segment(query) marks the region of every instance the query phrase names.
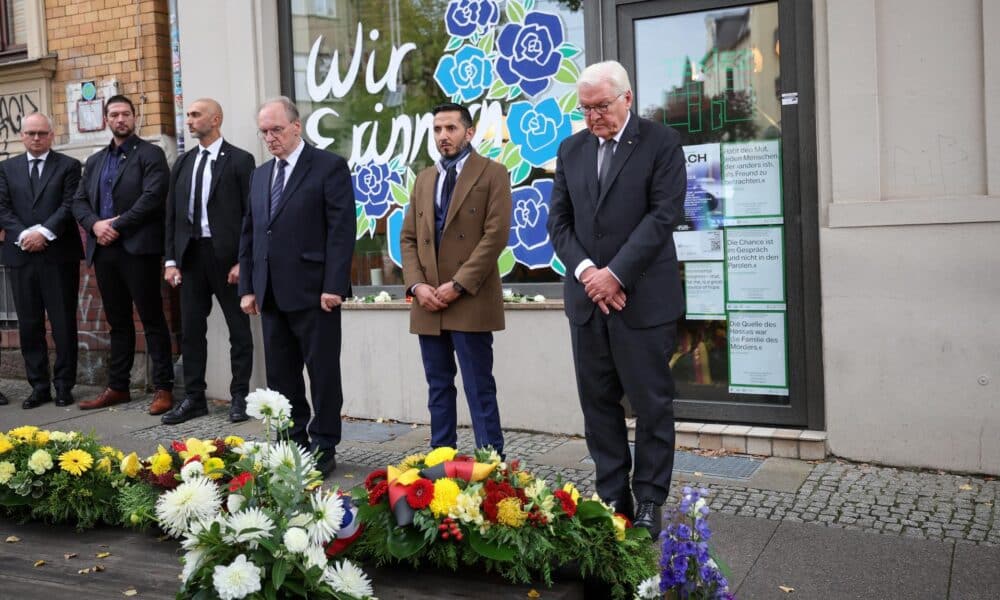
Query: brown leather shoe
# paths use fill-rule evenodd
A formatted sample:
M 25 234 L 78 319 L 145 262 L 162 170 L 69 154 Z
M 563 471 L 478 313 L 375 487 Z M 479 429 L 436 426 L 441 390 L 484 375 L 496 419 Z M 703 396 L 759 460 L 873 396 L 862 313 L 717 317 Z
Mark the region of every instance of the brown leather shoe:
M 156 390 L 152 403 L 151 403 L 148 411 L 150 415 L 160 415 L 169 411 L 173 408 L 173 396 L 171 391 L 165 390 Z
M 83 401 L 79 403 L 80 410 L 89 410 L 109 407 L 120 403 L 129 402 L 131 399 L 129 391 L 118 391 L 110 388 L 107 388 L 102 392 L 93 400 Z

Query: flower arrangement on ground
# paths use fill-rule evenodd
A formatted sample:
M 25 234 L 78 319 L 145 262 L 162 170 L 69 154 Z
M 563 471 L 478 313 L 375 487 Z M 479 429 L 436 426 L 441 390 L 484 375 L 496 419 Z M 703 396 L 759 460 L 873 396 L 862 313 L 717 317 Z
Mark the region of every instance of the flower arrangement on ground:
M 656 553 L 646 530 L 631 528 L 629 521 L 596 498 L 582 499 L 573 484 L 551 484 L 520 468 L 519 461 L 504 462 L 492 449 L 477 450 L 472 456 L 459 455 L 453 448 L 437 448 L 429 453 L 410 456 L 397 465 L 373 471 L 353 493 L 366 534 L 352 546 L 350 555 L 381 564 L 404 561 L 418 567 L 423 562 L 457 571 L 459 566 L 481 566 L 514 582 L 525 583 L 537 578 L 550 586 L 554 569 L 572 564 L 585 577 L 593 577 L 607 583 L 615 597 L 623 597 L 656 571 Z
M 290 424 L 288 400 L 276 392 L 261 389 L 247 397 L 247 413 L 265 422 L 265 443 L 244 442 L 238 446 L 239 459 L 223 468 L 224 474 L 215 479 L 207 468 L 180 469 L 180 484 L 159 496 L 155 510 L 158 523 L 169 534 L 181 537 L 184 550 L 181 595 L 226 600 L 249 598 L 303 598 L 328 597 L 359 600 L 373 597 L 370 581 L 362 570 L 346 559 L 332 564 L 328 558 L 328 548 L 340 550 L 361 533 L 351 498 L 335 489 L 324 489 L 314 456 L 283 437 Z
M 84 435 L 74 432 L 49 431 L 33 426 L 20 426 L 0 435 L 0 512 L 17 518 L 42 520 L 48 522 L 75 522 L 79 529 L 91 527 L 98 522 L 116 524 L 121 521 L 116 504 L 116 490 L 123 483 L 118 467 L 122 454 L 117 449 L 101 445 L 93 435 Z
M 707 520 L 710 511 L 705 498 L 708 490 L 683 487 L 680 505 L 671 511 L 667 525 L 660 533 L 662 555 L 660 560 L 661 574 L 642 583 L 636 595 L 636 600 L 651 600 L 663 598 L 689 600 L 729 600 L 733 598 L 721 565 L 712 555 L 708 544 L 711 534 Z

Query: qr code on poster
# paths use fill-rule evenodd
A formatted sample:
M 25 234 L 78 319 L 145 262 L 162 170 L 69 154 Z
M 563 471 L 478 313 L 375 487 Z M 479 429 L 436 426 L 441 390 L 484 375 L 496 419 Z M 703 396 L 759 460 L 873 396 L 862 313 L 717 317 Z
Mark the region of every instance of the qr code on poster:
M 708 251 L 713 253 L 722 251 L 722 237 L 721 232 L 713 232 L 713 235 L 706 236 L 706 239 L 708 247 Z

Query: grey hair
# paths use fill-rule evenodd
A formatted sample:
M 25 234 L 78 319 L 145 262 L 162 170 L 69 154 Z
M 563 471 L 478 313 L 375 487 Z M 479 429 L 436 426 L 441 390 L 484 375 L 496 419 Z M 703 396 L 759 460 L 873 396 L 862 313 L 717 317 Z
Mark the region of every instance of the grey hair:
M 285 96 L 279 96 L 263 102 L 258 109 L 258 114 L 266 107 L 273 104 L 278 104 L 282 106 L 289 122 L 294 122 L 300 120 L 300 116 L 298 108 L 292 100 Z
M 595 86 L 605 82 L 609 83 L 616 93 L 622 94 L 632 90 L 628 74 L 625 69 L 619 62 L 611 60 L 592 64 L 586 67 L 582 72 L 577 82 L 577 86 Z
M 23 117 L 22 121 L 27 119 L 28 117 L 35 116 L 40 116 L 46 120 L 50 132 L 54 132 L 54 124 L 51 118 L 47 114 L 40 112 L 33 112 Z

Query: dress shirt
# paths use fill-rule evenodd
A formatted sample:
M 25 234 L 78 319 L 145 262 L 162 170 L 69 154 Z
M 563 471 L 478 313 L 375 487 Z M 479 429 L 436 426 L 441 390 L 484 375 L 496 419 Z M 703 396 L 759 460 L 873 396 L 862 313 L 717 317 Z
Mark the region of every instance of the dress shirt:
M 28 233 L 34 231 L 39 231 L 49 241 L 55 240 L 57 236 L 52 231 L 40 224 L 36 224 L 22 231 L 15 242 L 16 247 L 20 247 L 23 237 Z M 38 166 L 39 178 L 44 170 L 49 151 L 47 151 L 39 156 L 34 156 L 29 153 L 26 155 L 28 160 L 28 174 L 30 181 L 31 173 L 33 166 L 33 161 L 39 160 Z
M 98 188 L 99 194 L 99 218 L 103 220 L 114 217 L 113 185 L 121 162 L 126 159 L 125 148 L 134 135 L 128 138 L 117 146 L 113 140 L 109 145 L 105 161 L 100 175 Z
M 435 205 L 440 207 L 442 190 L 446 171 L 442 166 L 440 160 L 434 163 L 438 173 L 438 177 L 436 178 L 435 195 Z M 455 164 L 456 174 L 456 186 L 457 184 L 457 179 L 463 169 L 464 165 L 471 153 L 464 157 Z M 409 290 L 413 296 L 418 285 L 423 285 L 419 283 L 413 285 Z M 424 285 L 431 285 L 429 284 L 423 284 Z
M 287 163 L 287 165 L 284 170 L 285 181 L 284 184 L 286 186 L 291 177 L 293 171 L 302 152 L 305 145 L 305 141 L 301 140 L 299 144 L 293 152 L 289 156 L 284 159 Z M 277 173 L 277 168 L 272 169 L 271 181 L 272 185 Z M 278 157 L 274 157 L 276 162 L 280 160 Z M 284 198 L 281 202 L 285 202 Z
M 198 201 L 202 202 L 201 219 L 201 224 L 193 224 L 193 228 L 200 226 L 203 238 L 211 237 L 211 233 L 208 218 L 207 204 L 211 187 L 211 181 L 214 165 L 217 162 L 223 141 L 223 137 L 220 137 L 207 147 L 199 145 L 196 156 L 189 194 L 188 219 L 192 219 L 194 206 L 193 202 Z M 203 153 L 206 149 L 209 153 L 208 165 L 203 176 L 202 195 L 200 199 L 194 199 L 196 177 L 201 164 Z

